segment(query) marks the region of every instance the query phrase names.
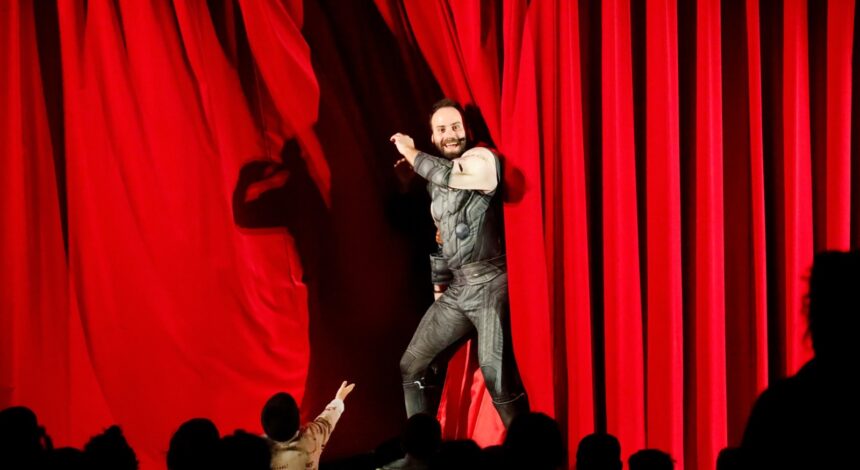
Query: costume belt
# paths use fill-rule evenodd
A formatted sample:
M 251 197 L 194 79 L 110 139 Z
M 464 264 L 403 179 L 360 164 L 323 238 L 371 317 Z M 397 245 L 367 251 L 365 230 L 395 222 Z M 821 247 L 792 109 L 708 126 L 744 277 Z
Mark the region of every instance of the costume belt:
M 506 259 L 505 254 L 494 258 L 467 263 L 455 269 L 451 269 L 454 278 L 454 282 L 468 285 L 484 283 L 494 278 L 500 274 L 506 272 Z

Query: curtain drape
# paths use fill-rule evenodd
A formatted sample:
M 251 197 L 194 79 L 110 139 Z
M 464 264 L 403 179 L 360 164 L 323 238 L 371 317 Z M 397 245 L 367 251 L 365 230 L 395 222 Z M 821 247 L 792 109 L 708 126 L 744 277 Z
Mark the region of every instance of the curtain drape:
M 0 258 L 3 262 L 0 278 L 0 406 L 17 402 L 25 402 L 44 411 L 44 423 L 61 433 L 68 432 L 70 398 L 66 391 L 70 385 L 69 329 L 71 321 L 68 312 L 68 278 L 53 148 L 43 92 L 33 7 L 7 1 L 0 8 L 0 106 L 0 201 Z
M 478 138 L 503 155 L 506 232 L 515 354 L 534 410 L 556 417 L 564 431 L 571 466 L 579 439 L 599 429 L 620 437 L 624 457 L 646 446 L 668 451 L 681 468 L 712 468 L 720 448 L 737 444 L 755 396 L 775 379 L 791 374 L 811 356 L 803 308 L 809 265 L 816 250 L 860 248 L 860 170 L 855 63 L 855 1 L 659 0 L 486 0 L 262 1 L 61 0 L 0 2 L 0 259 L 0 407 L 19 403 L 33 407 L 59 445 L 78 445 L 110 423 L 120 423 L 147 468 L 161 468 L 170 435 L 183 420 L 210 416 L 225 434 L 241 427 L 258 433 L 260 406 L 274 391 L 287 390 L 302 401 L 304 418 L 316 416 L 344 378 L 359 383 L 324 458 L 365 451 L 398 432 L 404 415 L 396 365 L 431 297 L 426 255 L 434 244 L 423 183 L 394 175 L 390 135 L 401 130 L 429 149 L 426 109 L 444 94 L 468 104 Z M 441 416 L 445 436 L 496 444 L 504 434 L 468 345 L 450 362 Z M 287 190 L 267 200 L 279 222 L 263 227 L 236 227 L 235 201 L 252 204 L 254 197 L 233 194 L 252 159 L 288 168 Z
M 648 2 L 617 0 L 571 4 L 563 1 L 499 2 L 376 0 L 394 32 L 417 43 L 445 93 L 481 109 L 491 135 L 509 166 L 505 181 L 519 197 L 506 203 L 515 351 L 536 409 L 560 419 L 572 453 L 583 434 L 601 429 L 619 436 L 625 456 L 645 446 L 668 450 L 682 467 L 709 468 L 722 448 L 737 443 L 752 402 L 770 379 L 791 374 L 811 356 L 803 313 L 805 282 L 814 249 L 848 249 L 858 210 L 850 205 L 857 186 L 851 150 L 853 2 L 747 1 Z M 497 108 L 503 115 L 495 126 Z

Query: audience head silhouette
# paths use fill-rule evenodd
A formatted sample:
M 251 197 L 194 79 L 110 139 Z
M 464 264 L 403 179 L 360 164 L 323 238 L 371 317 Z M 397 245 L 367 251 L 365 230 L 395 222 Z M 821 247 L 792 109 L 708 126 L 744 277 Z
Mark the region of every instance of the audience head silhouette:
M 408 419 L 401 437 L 401 445 L 404 452 L 418 459 L 427 460 L 438 451 L 441 441 L 441 426 L 437 419 L 429 414 L 421 413 L 414 415 Z
M 509 428 L 503 446 L 506 457 L 516 465 L 523 465 L 527 463 L 531 468 L 556 468 L 564 464 L 565 458 L 564 445 L 558 423 L 552 418 L 543 413 L 531 412 L 515 416 Z
M 809 333 L 815 354 L 794 376 L 774 382 L 757 399 L 746 425 L 742 442 L 747 468 L 836 468 L 845 466 L 854 460 L 851 450 L 857 445 L 854 435 L 846 430 L 855 425 L 858 419 L 858 390 L 852 374 L 858 359 L 857 326 L 860 308 L 860 251 L 846 252 L 831 251 L 816 254 L 810 276 L 807 308 Z
M 726 448 L 721 450 L 718 456 L 716 464 L 716 470 L 746 470 L 748 467 L 744 449 L 740 448 Z
M 621 458 L 621 449 L 620 444 L 617 438 L 611 434 L 596 433 L 585 436 L 579 443 L 576 456 L 576 470 L 620 470 L 623 465 Z
M 450 440 L 442 442 L 439 448 L 439 451 L 431 465 L 431 469 L 448 470 L 469 470 L 481 467 L 482 453 L 480 446 L 471 439 L 465 439 L 463 440 Z
M 39 426 L 35 413 L 27 407 L 17 406 L 0 410 L 0 465 L 2 463 L 28 466 L 38 460 L 44 451 L 43 440 L 47 440 L 43 428 Z
M 137 470 L 138 466 L 138 462 L 135 453 L 126 440 L 119 426 L 111 426 L 102 433 L 91 438 L 88 443 L 84 446 L 84 455 L 89 468 L 96 470 Z
M 254 435 L 238 429 L 234 434 L 224 437 L 222 441 L 222 448 L 223 452 L 222 456 L 221 467 L 224 470 L 270 470 L 271 466 L 271 456 L 269 445 L 265 439 L 259 436 Z
M 856 340 L 858 320 L 860 316 L 860 287 L 860 251 L 846 252 L 829 251 L 816 254 L 809 282 L 808 305 L 808 328 L 816 358 L 825 361 L 841 362 L 858 358 L 858 344 Z
M 637 452 L 630 456 L 628 460 L 628 466 L 630 470 L 673 470 L 674 466 L 674 462 L 670 455 L 657 449 L 645 449 Z
M 269 438 L 275 441 L 283 442 L 288 441 L 294 437 L 299 428 L 299 411 L 298 406 L 295 400 L 290 394 L 283 392 L 279 392 L 272 396 L 266 403 L 263 408 L 261 418 L 263 430 Z
M 211 468 L 218 463 L 218 449 L 220 445 L 220 437 L 219 432 L 213 422 L 204 418 L 194 418 L 182 424 L 171 438 L 167 456 L 167 469 L 172 470 L 183 470 L 201 468 Z

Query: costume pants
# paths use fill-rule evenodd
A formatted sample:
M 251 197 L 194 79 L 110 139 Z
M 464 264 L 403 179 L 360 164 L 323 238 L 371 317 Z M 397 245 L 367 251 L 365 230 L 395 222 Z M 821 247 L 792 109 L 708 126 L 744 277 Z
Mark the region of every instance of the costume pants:
M 506 427 L 517 414 L 528 411 L 528 403 L 513 355 L 510 331 L 507 276 L 504 257 L 471 263 L 453 271 L 454 279 L 446 291 L 425 313 L 400 363 L 407 413 L 408 417 L 421 412 L 436 415 L 446 367 L 438 365 L 438 357 L 444 357 L 451 347 L 468 335 L 477 332 L 478 359 L 489 394 Z

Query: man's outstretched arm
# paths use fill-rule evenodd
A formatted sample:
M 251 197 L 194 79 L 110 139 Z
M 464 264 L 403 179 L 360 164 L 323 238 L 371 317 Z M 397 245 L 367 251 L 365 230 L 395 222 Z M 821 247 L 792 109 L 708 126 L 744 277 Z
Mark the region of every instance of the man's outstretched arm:
M 415 172 L 432 183 L 441 186 L 445 186 L 456 189 L 473 190 L 488 192 L 493 190 L 498 186 L 497 159 L 493 152 L 486 148 L 478 147 L 466 151 L 461 157 L 451 160 L 430 155 L 419 151 L 415 148 L 413 139 L 406 134 L 396 133 L 390 139 L 407 162 L 414 167 Z

